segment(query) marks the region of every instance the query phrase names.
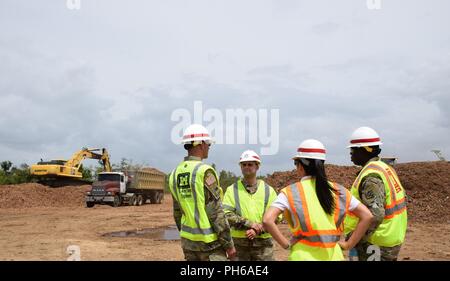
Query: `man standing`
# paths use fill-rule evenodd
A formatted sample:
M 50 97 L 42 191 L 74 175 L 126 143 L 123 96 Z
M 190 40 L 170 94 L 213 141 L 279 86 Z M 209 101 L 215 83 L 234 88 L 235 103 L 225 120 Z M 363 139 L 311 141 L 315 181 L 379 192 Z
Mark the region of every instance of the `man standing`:
M 376 131 L 368 127 L 361 127 L 353 132 L 350 142 L 350 147 L 351 161 L 356 165 L 363 167 L 353 184 L 351 190 L 352 195 L 362 202 L 370 210 L 374 217 L 374 221 L 367 232 L 365 237 L 355 247 L 358 253 L 358 257 L 360 261 L 374 260 L 393 261 L 397 260 L 402 245 L 404 241 L 407 225 L 406 194 L 394 169 L 380 160 L 379 155 L 381 151 L 380 146 L 382 144 L 379 136 Z M 351 234 L 358 220 L 351 212 L 346 218 L 344 223 L 346 234 Z
M 174 219 L 180 232 L 182 248 L 187 261 L 224 261 L 228 258 L 233 259 L 236 253 L 232 239 L 229 225 L 222 208 L 222 193 L 219 183 L 217 174 L 213 167 L 203 163 L 202 160 L 208 158 L 209 148 L 213 142 L 206 128 L 194 123 L 185 130 L 182 142 L 189 155 L 185 158 L 171 174 L 169 178 L 169 185 L 173 200 Z
M 244 152 L 240 159 L 240 165 L 243 176 L 243 180 L 238 180 L 235 184 L 227 188 L 225 193 L 224 204 L 225 213 L 232 229 L 232 235 L 237 251 L 237 256 L 240 261 L 273 261 L 273 245 L 272 236 L 263 229 L 262 222 L 265 211 L 271 206 L 272 202 L 276 199 L 277 195 L 274 189 L 268 185 L 262 180 L 257 180 L 257 172 L 261 163 L 260 157 L 253 151 L 249 150 Z

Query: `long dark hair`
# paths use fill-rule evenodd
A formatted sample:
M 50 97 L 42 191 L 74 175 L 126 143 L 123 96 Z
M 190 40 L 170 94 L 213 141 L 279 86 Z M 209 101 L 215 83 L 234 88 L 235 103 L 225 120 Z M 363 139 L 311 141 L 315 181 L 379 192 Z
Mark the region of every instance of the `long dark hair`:
M 335 199 L 333 193 L 338 192 L 329 184 L 326 173 L 323 160 L 313 159 L 300 159 L 300 162 L 305 171 L 307 175 L 315 177 L 316 181 L 316 194 L 323 209 L 327 214 L 331 215 L 334 213 L 335 205 Z

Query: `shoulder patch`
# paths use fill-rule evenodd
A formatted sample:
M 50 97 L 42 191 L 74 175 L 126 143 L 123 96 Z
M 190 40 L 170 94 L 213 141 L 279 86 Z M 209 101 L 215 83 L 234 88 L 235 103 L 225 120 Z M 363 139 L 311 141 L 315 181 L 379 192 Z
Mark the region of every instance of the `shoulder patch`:
M 206 187 L 216 200 L 219 200 L 221 197 L 221 191 L 218 189 L 220 189 L 218 186 L 217 180 L 213 172 L 208 170 L 205 175 L 204 182 L 205 187 Z
M 213 173 L 210 172 L 205 175 L 205 184 L 209 187 L 213 186 L 217 181 L 216 178 Z

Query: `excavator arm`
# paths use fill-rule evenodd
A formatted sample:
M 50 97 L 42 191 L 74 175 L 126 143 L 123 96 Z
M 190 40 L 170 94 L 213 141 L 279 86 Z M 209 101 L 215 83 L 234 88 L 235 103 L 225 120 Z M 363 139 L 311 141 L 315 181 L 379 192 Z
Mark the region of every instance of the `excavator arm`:
M 102 154 L 101 161 L 103 165 L 105 173 L 106 172 L 112 172 L 112 167 L 110 161 L 109 155 L 106 149 L 104 147 L 102 150 Z
M 75 153 L 71 158 L 71 159 L 66 162 L 65 166 L 70 168 L 74 168 L 78 171 L 79 168 L 82 161 L 87 158 L 90 159 L 98 159 L 99 161 L 103 166 L 105 172 L 111 172 L 112 170 L 110 162 L 109 154 L 105 148 L 99 149 L 93 149 L 83 148 L 83 149 Z M 102 153 L 97 153 L 100 152 Z

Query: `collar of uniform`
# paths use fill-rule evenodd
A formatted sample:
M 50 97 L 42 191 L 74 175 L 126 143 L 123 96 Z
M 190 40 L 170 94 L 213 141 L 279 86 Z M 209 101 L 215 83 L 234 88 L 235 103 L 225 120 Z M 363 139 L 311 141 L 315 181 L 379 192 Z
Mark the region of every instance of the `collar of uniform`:
M 186 156 L 184 159 L 184 161 L 201 161 L 203 160 L 199 157 L 193 156 Z
M 247 191 L 247 192 L 252 193 L 256 192 L 256 189 L 259 183 L 258 179 L 254 185 L 247 185 L 244 180 L 244 179 L 239 180 L 241 181 Z
M 371 162 L 378 161 L 381 159 L 378 157 L 374 157 L 370 159 L 367 164 Z
M 356 176 L 358 176 L 364 168 L 366 166 L 371 162 L 379 161 L 380 159 L 380 157 L 374 157 L 370 159 L 364 166 L 364 167 L 361 168 L 356 174 Z

